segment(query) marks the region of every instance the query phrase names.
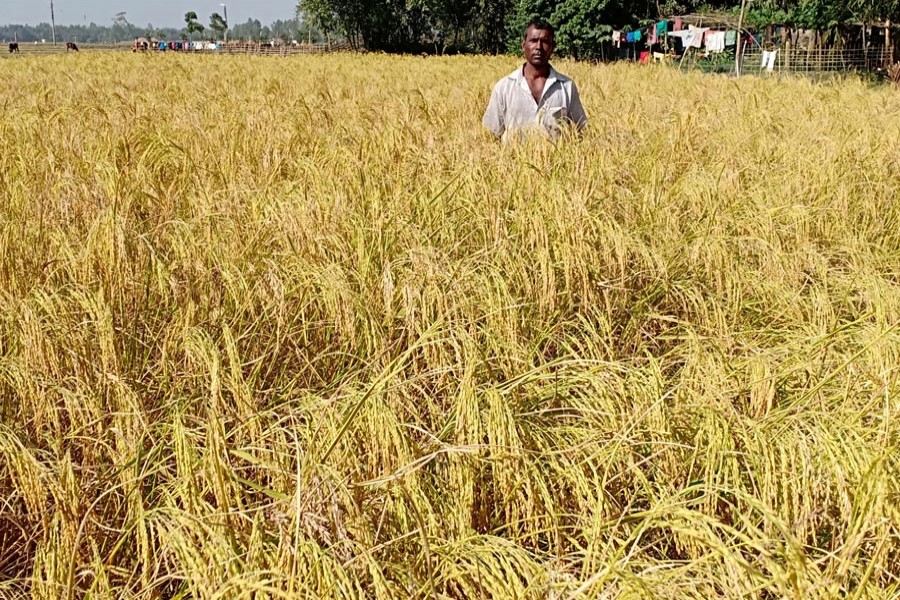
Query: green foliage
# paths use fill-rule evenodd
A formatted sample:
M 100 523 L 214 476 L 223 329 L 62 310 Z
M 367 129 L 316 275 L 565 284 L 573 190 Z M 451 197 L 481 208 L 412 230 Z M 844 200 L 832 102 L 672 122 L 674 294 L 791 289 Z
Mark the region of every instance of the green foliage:
M 508 51 L 513 53 L 518 52 L 525 24 L 530 20 L 537 17 L 547 18 L 556 28 L 557 53 L 561 55 L 584 59 L 600 58 L 602 54 L 602 44 L 610 42 L 613 25 L 620 25 L 630 22 L 632 17 L 623 13 L 622 5 L 612 0 L 520 0 L 516 5 L 515 10 L 509 22 L 507 44 Z
M 193 40 L 193 33 L 202 33 L 204 30 L 204 26 L 198 22 L 198 18 L 197 13 L 193 11 L 188 11 L 185 15 L 184 19 L 186 24 L 185 30 L 189 39 Z
M 147 26 L 139 26 L 127 22 L 122 24 L 115 24 L 108 26 L 91 23 L 87 25 L 56 25 L 56 35 L 58 40 L 77 40 L 79 44 L 86 43 L 114 44 L 119 43 L 131 43 L 134 38 L 145 35 L 147 30 Z M 17 38 L 20 43 L 29 43 L 52 39 L 51 23 L 40 23 L 36 25 L 6 25 L 0 26 L 0 39 L 12 40 Z M 179 30 L 175 28 L 153 28 L 157 36 L 166 39 L 178 39 L 180 34 Z
M 749 27 L 761 28 L 771 24 L 780 24 L 805 29 L 827 29 L 850 19 L 854 16 L 847 10 L 843 2 L 829 2 L 821 0 L 802 0 L 786 3 L 769 0 L 769 1 L 753 4 L 748 8 L 745 21 Z
M 446 0 L 408 0 L 407 9 L 411 15 L 415 15 L 420 22 L 420 26 L 425 32 L 425 36 L 442 52 L 450 43 L 458 47 L 462 30 L 472 19 L 476 4 L 475 0 L 461 0 L 454 2 Z
M 512 14 L 507 22 L 506 33 L 507 31 L 506 45 L 507 51 L 512 54 L 517 54 L 521 52 L 521 44 L 523 39 L 525 26 L 533 18 L 546 18 L 553 10 L 556 3 L 552 0 L 517 0 L 514 7 Z
M 695 60 L 694 67 L 704 72 L 713 73 L 732 73 L 735 68 L 734 55 L 732 51 L 731 53 L 718 53 L 706 55 Z
M 475 50 L 496 52 L 502 49 L 505 38 L 504 32 L 511 6 L 510 0 L 300 0 L 298 11 L 322 32 L 342 34 L 352 42 L 369 49 L 414 49 L 423 44 L 436 47 L 440 52 L 449 45 L 462 46 Z
M 550 18 L 557 28 L 556 36 L 558 49 L 561 53 L 578 58 L 599 58 L 601 54 L 601 47 L 602 43 L 611 39 L 612 28 L 605 19 L 604 10 L 610 2 L 606 0 L 567 0 L 558 4 Z
M 690 12 L 737 11 L 741 3 L 737 0 L 666 0 L 663 4 L 628 0 L 436 0 L 301 0 L 298 9 L 324 31 L 341 33 L 371 49 L 388 49 L 414 46 L 417 42 L 433 44 L 440 52 L 448 43 L 483 52 L 519 52 L 523 25 L 534 16 L 547 19 L 557 27 L 557 50 L 562 55 L 583 58 L 600 57 L 614 27 L 631 27 L 654 22 L 657 18 Z M 772 24 L 782 24 L 800 28 L 827 30 L 849 22 L 864 20 L 900 19 L 900 0 L 760 0 L 749 4 L 746 20 L 748 27 L 757 28 Z
M 183 19 L 185 26 L 181 29 L 133 25 L 129 23 L 106 26 L 95 24 L 72 26 L 56 26 L 57 38 L 63 40 L 76 40 L 80 43 L 94 43 L 111 44 L 119 42 L 131 43 L 135 37 L 144 36 L 151 27 L 154 36 L 165 40 L 192 39 L 198 35 L 202 36 L 206 28 L 199 20 L 196 12 L 190 11 L 185 14 Z M 303 19 L 295 17 L 290 19 L 276 20 L 266 26 L 256 19 L 249 19 L 244 23 L 229 28 L 229 39 L 240 39 L 256 41 L 266 41 L 276 38 L 302 41 L 308 40 L 314 43 L 326 41 L 322 31 Z M 50 23 L 42 23 L 34 26 L 16 25 L 0 26 L 0 39 L 17 39 L 21 42 L 27 43 L 51 38 Z
M 214 30 L 219 37 L 222 37 L 228 28 L 227 23 L 223 17 L 217 12 L 213 12 L 210 16 L 210 21 L 209 25 L 212 30 Z

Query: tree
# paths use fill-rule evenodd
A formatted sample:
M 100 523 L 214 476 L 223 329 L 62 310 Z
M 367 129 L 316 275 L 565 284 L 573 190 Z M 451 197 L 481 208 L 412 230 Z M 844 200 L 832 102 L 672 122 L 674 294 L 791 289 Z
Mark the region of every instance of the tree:
M 474 13 L 471 27 L 474 45 L 479 51 L 497 54 L 504 50 L 507 24 L 513 9 L 512 0 L 477 0 L 477 5 Z
M 525 24 L 532 19 L 538 17 L 547 19 L 556 29 L 557 52 L 561 55 L 584 59 L 598 59 L 603 57 L 603 46 L 610 41 L 613 28 L 633 24 L 637 21 L 655 21 L 658 17 L 655 7 L 639 5 L 628 0 L 518 0 L 508 21 L 507 50 L 513 53 L 519 52 Z
M 223 17 L 219 13 L 215 12 L 210 15 L 210 21 L 209 25 L 210 29 L 214 30 L 219 38 L 224 37 L 224 34 L 227 29 L 227 25 Z
M 327 35 L 339 31 L 340 27 L 340 18 L 338 14 L 334 9 L 333 4 L 330 0 L 301 0 L 297 7 L 297 13 L 303 15 L 303 20 L 310 23 Z
M 361 43 L 368 47 L 365 31 L 371 27 L 367 25 L 377 18 L 373 9 L 372 2 L 365 0 L 300 0 L 298 8 L 314 25 L 327 34 L 342 33 L 355 47 Z
M 148 23 L 146 28 L 145 35 L 148 39 L 161 39 L 164 35 L 161 30 L 154 27 L 152 23 Z
M 122 11 L 115 14 L 112 19 L 113 21 L 113 37 L 114 41 L 118 41 L 120 31 L 131 29 L 133 26 L 126 20 L 126 12 Z
M 186 31 L 190 40 L 192 41 L 193 32 L 202 33 L 205 27 L 200 23 L 199 24 L 197 13 L 193 11 L 188 11 L 185 15 L 184 19 L 186 24 Z
M 443 54 L 449 44 L 459 47 L 461 43 L 461 34 L 463 30 L 472 20 L 472 14 L 475 7 L 475 0 L 407 0 L 407 9 L 413 19 L 417 19 L 421 22 L 418 29 L 422 29 L 433 44 L 437 52 Z
M 231 28 L 231 37 L 234 39 L 244 39 L 256 41 L 260 41 L 260 36 L 262 29 L 262 25 L 260 21 L 256 19 L 249 19 L 245 23 L 236 25 Z
M 517 0 L 511 8 L 505 27 L 506 33 L 505 43 L 507 52 L 513 54 L 521 53 L 521 45 L 526 24 L 531 20 L 535 18 L 549 19 L 550 15 L 556 10 L 558 5 L 562 4 L 564 0 Z
M 325 33 L 338 32 L 342 34 L 355 46 L 361 45 L 369 50 L 408 50 L 411 43 L 419 42 L 422 34 L 423 20 L 417 19 L 415 10 L 410 10 L 406 0 L 300 0 L 298 10 L 318 28 Z
M 660 18 L 697 11 L 737 11 L 741 0 L 354 0 L 299 0 L 298 11 L 305 23 L 310 23 L 326 34 L 341 33 L 352 43 L 361 45 L 368 49 L 399 50 L 421 49 L 426 43 L 440 53 L 446 46 L 453 45 L 481 52 L 520 52 L 523 25 L 533 17 L 548 19 L 557 29 L 557 48 L 560 54 L 581 58 L 601 58 L 609 45 L 612 29 L 632 28 L 653 23 Z M 852 21 L 897 21 L 900 16 L 900 0 L 753 0 L 744 21 L 752 28 L 761 28 L 776 24 L 786 25 L 785 32 L 792 28 L 838 31 Z
M 305 19 L 298 18 L 296 30 L 297 30 L 298 39 L 305 40 L 311 43 L 319 43 L 325 41 L 325 39 L 321 32 L 312 24 Z
M 604 14 L 609 2 L 602 0 L 598 1 L 586 0 L 566 0 L 558 4 L 552 14 L 551 19 L 556 25 L 556 43 L 560 53 L 577 58 L 590 58 L 597 59 L 602 57 L 602 46 L 604 42 L 611 40 L 612 27 L 608 24 L 610 15 Z

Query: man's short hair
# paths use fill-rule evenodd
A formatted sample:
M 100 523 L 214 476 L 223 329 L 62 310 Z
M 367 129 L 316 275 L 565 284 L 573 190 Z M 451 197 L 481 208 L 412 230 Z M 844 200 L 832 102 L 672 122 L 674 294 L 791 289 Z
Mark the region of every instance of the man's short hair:
M 526 25 L 523 31 L 523 39 L 527 37 L 527 33 L 529 28 L 533 27 L 538 30 L 548 31 L 555 40 L 555 28 L 547 21 L 543 19 L 539 18 L 532 18 Z

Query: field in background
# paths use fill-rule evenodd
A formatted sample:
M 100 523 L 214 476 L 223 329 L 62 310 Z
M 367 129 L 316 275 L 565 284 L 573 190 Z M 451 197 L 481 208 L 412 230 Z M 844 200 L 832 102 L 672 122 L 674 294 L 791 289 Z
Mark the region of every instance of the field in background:
M 0 598 L 95 598 L 893 598 L 900 594 L 900 129 L 900 95 L 851 80 L 817 86 L 801 80 L 730 79 L 631 66 L 556 65 L 577 80 L 592 124 L 582 138 L 502 147 L 483 134 L 479 122 L 493 82 L 517 64 L 512 58 L 430 58 L 342 55 L 285 59 L 84 54 L 0 63 L 3 92 L 0 131 Z
M 270 56 L 288 56 L 351 51 L 348 43 L 308 44 L 267 46 L 261 43 L 247 42 L 232 42 L 227 45 L 222 45 L 214 51 L 196 49 L 188 51 L 159 50 L 146 50 L 147 54 L 187 53 L 192 54 L 248 54 Z M 19 53 L 9 53 L 5 42 L 0 49 L 0 58 L 21 59 L 27 57 L 44 56 L 69 53 L 75 56 L 75 51 L 68 51 L 64 42 L 56 45 L 48 44 L 38 44 L 21 42 Z M 123 51 L 131 52 L 133 45 L 129 42 L 124 42 L 120 44 L 79 44 L 79 53 L 84 52 L 92 54 L 96 52 Z
M 76 55 L 73 51 L 67 51 L 65 42 L 61 42 L 55 45 L 49 43 L 37 44 L 26 42 L 19 42 L 19 53 L 12 53 L 8 52 L 8 42 L 4 42 L 0 47 L 0 58 L 21 59 L 28 57 L 42 57 L 51 55 L 68 54 Z M 84 52 L 92 53 L 96 52 L 125 51 L 131 51 L 131 44 L 124 42 L 121 44 L 78 44 L 79 48 L 79 53 Z

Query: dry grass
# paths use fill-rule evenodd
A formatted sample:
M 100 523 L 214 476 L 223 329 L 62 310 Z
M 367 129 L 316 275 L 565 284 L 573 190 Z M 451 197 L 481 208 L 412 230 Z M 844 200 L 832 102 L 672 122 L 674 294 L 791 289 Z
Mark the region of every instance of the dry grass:
M 900 86 L 900 63 L 894 63 L 888 67 L 887 72 L 887 79 L 896 86 Z
M 852 81 L 834 83 L 685 76 L 653 68 L 558 65 L 578 80 L 593 125 L 582 139 L 501 148 L 478 125 L 492 82 L 512 68 L 513 59 L 337 56 L 292 59 L 98 54 L 1 62 L 0 199 L 0 597 L 71 598 L 894 598 L 900 594 L 900 209 L 900 95 Z

